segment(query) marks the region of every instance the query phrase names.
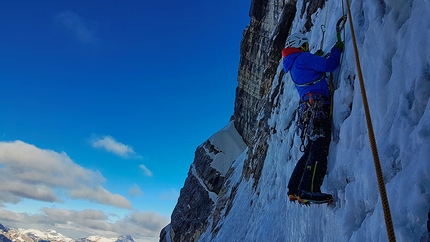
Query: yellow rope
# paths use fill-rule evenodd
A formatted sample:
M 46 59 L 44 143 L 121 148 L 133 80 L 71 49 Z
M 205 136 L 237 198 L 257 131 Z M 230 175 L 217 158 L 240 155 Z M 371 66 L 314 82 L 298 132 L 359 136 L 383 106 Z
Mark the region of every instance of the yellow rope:
M 396 240 L 389 205 L 384 182 L 382 170 L 380 162 L 373 129 L 365 88 L 361 68 L 358 51 L 352 18 L 350 7 L 349 0 L 345 0 L 347 4 L 347 10 L 348 12 L 352 38 L 353 42 L 354 52 L 356 59 L 356 63 L 360 85 L 364 108 L 366 116 L 366 120 L 368 128 L 369 138 L 370 143 L 373 155 L 376 174 L 383 208 L 386 226 L 388 237 L 390 242 L 395 242 Z

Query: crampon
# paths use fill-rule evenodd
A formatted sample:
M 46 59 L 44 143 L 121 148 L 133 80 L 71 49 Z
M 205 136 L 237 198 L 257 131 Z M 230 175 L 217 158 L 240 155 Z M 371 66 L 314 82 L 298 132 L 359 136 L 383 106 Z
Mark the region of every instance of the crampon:
M 305 198 L 302 198 L 299 196 L 291 194 L 288 194 L 290 202 L 298 202 L 298 204 L 308 206 L 315 204 L 327 204 L 327 206 L 333 205 L 334 204 L 334 200 L 332 197 L 328 199 L 321 200 Z

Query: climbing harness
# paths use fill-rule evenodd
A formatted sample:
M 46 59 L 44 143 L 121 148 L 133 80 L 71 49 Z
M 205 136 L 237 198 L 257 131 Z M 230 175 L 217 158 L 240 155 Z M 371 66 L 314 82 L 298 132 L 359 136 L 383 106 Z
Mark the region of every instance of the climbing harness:
M 293 79 L 294 84 L 299 87 L 305 87 L 313 85 L 317 83 L 322 80 L 325 75 L 322 75 L 321 77 L 313 81 L 306 83 L 302 84 L 296 83 Z
M 363 103 L 364 108 L 366 116 L 366 121 L 368 129 L 368 134 L 372 152 L 374 160 L 374 163 L 381 199 L 385 219 L 387 235 L 390 242 L 395 242 L 396 240 L 394 229 L 392 221 L 390 209 L 385 187 L 383 175 L 378 153 L 375 137 L 373 129 L 367 97 L 364 82 L 358 51 L 352 18 L 349 1 L 345 0 L 347 4 L 347 8 L 349 17 L 349 21 L 351 32 L 351 36 L 352 38 L 356 63 L 360 85 Z
M 309 139 L 313 141 L 321 137 L 325 136 L 323 128 L 319 125 L 321 120 L 327 118 L 328 114 L 324 110 L 323 105 L 328 104 L 328 100 L 325 96 L 318 94 L 314 94 L 310 93 L 305 96 L 304 100 L 300 101 L 298 109 L 297 129 L 297 133 L 300 137 L 301 143 L 299 150 L 304 153 L 307 142 Z

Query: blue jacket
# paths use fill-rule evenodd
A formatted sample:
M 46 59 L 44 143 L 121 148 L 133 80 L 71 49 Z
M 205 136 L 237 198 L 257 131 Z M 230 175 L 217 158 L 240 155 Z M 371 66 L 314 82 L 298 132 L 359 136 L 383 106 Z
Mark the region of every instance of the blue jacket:
M 330 94 L 329 88 L 326 80 L 324 76 L 326 72 L 333 72 L 338 66 L 340 62 L 341 49 L 333 47 L 328 58 L 317 56 L 308 52 L 304 52 L 299 49 L 290 47 L 283 49 L 282 54 L 284 58 L 283 61 L 283 67 L 286 74 L 289 70 L 301 99 L 304 100 L 304 98 L 308 93 L 324 95 L 329 98 Z M 318 82 L 311 83 L 315 81 Z

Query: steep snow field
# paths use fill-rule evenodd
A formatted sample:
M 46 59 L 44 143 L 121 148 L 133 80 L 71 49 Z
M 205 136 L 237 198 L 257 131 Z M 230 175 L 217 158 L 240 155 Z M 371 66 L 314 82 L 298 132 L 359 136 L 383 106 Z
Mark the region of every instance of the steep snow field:
M 281 65 L 273 82 L 273 88 L 280 82 L 284 82 L 284 92 L 275 97 L 279 103 L 273 110 L 268 124 L 277 132 L 272 132 L 268 142 L 269 148 L 258 187 L 255 192 L 252 187 L 252 180 L 247 181 L 241 178 L 243 163 L 246 158 L 247 150 L 241 154 L 233 164 L 236 172 L 230 177 L 231 187 L 239 183 L 232 207 L 217 226 L 222 226 L 216 236 L 207 231 L 199 241 L 388 241 L 384 218 L 367 130 L 355 63 L 350 29 L 347 23 L 345 30 L 345 44 L 346 48 L 334 97 L 334 139 L 330 148 L 328 172 L 322 190 L 334 195 L 337 203 L 332 207 L 321 205 L 306 207 L 287 201 L 287 184 L 296 162 L 302 156 L 299 150 L 300 140 L 296 135 L 294 125 L 285 130 L 295 119 L 294 113 L 299 100 L 289 74 L 280 79 Z M 427 241 L 427 219 L 430 203 L 430 110 L 429 106 L 430 86 L 430 4 L 429 0 L 387 1 L 363 0 L 350 3 L 371 114 L 388 196 L 397 241 Z M 320 28 L 328 12 L 324 48 L 327 53 L 336 41 L 335 25 L 342 13 L 342 2 L 329 0 L 324 9 L 313 15 L 314 27 L 306 36 L 311 40 L 311 53 L 319 49 L 322 36 Z M 292 32 L 299 32 L 304 21 L 298 12 Z M 302 7 L 299 0 L 298 9 Z

